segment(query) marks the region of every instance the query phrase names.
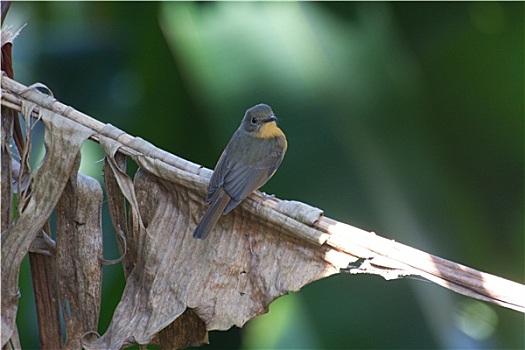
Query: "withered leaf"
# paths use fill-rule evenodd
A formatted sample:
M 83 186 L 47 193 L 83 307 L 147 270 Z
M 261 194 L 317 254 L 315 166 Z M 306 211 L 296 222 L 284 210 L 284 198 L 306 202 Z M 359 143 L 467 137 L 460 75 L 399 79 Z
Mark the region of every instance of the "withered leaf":
M 18 278 L 20 265 L 31 243 L 42 228 L 58 201 L 74 166 L 74 161 L 77 156 L 84 141 L 93 134 L 93 131 L 47 110 L 41 110 L 41 116 L 46 128 L 45 137 L 46 157 L 42 165 L 36 174 L 32 193 L 26 208 L 11 227 L 2 233 L 2 265 L 1 270 L 2 282 L 1 286 L 2 296 L 1 305 L 2 345 L 8 341 L 13 332 L 18 304 Z
M 101 216 L 103 195 L 101 187 L 97 180 L 75 172 L 70 178 L 57 206 L 56 233 L 56 240 L 57 246 L 56 261 L 60 299 L 64 317 L 66 330 L 66 338 L 65 349 L 79 349 L 81 339 L 86 332 L 96 332 L 97 328 L 100 309 L 102 280 L 102 237 Z
M 203 241 L 191 238 L 193 231 L 204 210 L 202 193 L 162 179 L 141 170 L 136 174 L 135 185 L 136 196 L 145 225 L 144 245 L 139 250 L 137 262 L 127 281 L 126 287 L 107 332 L 95 341 L 84 343 L 87 349 L 105 348 L 114 350 L 133 343 L 148 344 L 155 334 L 173 322 L 189 308 L 206 324 L 207 330 L 225 330 L 234 325 L 241 326 L 250 319 L 267 311 L 269 305 L 275 298 L 300 289 L 304 285 L 312 281 L 338 272 L 340 268 L 327 261 L 324 248 L 302 243 L 273 224 L 261 219 L 242 206 L 220 220 L 215 230 Z

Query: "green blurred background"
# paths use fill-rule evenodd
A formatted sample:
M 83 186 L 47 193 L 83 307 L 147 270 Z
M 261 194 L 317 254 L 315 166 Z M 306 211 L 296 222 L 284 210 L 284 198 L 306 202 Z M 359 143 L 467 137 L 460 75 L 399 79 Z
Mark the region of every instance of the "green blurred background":
M 23 83 L 43 82 L 61 101 L 184 158 L 212 168 L 247 108 L 262 101 L 272 106 L 289 141 L 289 150 L 278 174 L 262 189 L 280 198 L 299 200 L 322 208 L 328 216 L 474 268 L 524 283 L 524 3 L 477 2 L 459 3 L 306 3 L 62 2 L 14 2 L 6 21 L 18 27 L 27 24 L 14 46 L 15 77 Z M 430 283 L 413 280 L 384 281 L 380 277 L 339 275 L 319 281 L 273 303 L 268 314 L 249 322 L 244 328 L 210 333 L 210 348 L 524 348 L 524 314 L 463 297 Z M 27 260 L 21 272 L 21 296 L 18 321 L 22 343 L 25 349 L 38 347 L 34 302 Z M 121 266 L 107 266 L 104 271 L 103 303 L 99 331 L 105 332 L 124 285 Z M 101 151 L 91 141 L 83 149 L 82 171 L 101 180 Z M 118 256 L 110 220 L 105 214 L 105 258 Z

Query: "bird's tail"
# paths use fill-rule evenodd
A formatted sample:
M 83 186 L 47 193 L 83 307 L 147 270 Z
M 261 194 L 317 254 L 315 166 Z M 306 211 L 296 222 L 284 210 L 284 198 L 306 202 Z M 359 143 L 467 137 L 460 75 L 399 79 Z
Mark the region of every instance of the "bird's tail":
M 216 194 L 213 199 L 207 211 L 196 228 L 193 234 L 193 238 L 205 239 L 216 223 L 219 219 L 222 214 L 230 201 L 230 197 L 225 193 L 223 189 L 218 189 Z

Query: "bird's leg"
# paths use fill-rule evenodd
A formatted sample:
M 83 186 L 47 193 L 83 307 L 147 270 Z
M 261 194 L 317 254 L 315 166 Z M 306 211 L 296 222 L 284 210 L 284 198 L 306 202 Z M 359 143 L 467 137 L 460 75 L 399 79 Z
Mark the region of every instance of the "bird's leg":
M 271 198 L 275 198 L 275 195 L 273 194 L 270 195 L 265 193 L 266 192 L 261 192 L 261 193 L 263 197 L 263 201 L 261 201 L 257 204 L 256 211 L 258 211 L 260 207 L 261 204 L 265 201 Z
M 268 200 L 270 198 L 275 198 L 275 195 L 273 194 L 269 194 L 271 195 L 264 193 L 266 192 L 262 192 L 262 194 L 264 198 L 264 200 Z

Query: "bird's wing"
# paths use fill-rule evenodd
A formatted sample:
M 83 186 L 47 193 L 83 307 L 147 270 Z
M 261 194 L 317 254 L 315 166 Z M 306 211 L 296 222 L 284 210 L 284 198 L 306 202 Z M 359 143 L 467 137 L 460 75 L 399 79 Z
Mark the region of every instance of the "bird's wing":
M 227 194 L 231 197 L 231 201 L 223 213 L 226 214 L 234 208 L 251 193 L 265 184 L 269 180 L 281 163 L 283 156 L 282 150 L 275 150 L 261 160 L 250 165 L 242 165 L 238 163 L 230 164 L 226 164 L 227 171 L 225 172 L 222 186 Z
M 227 152 L 228 148 L 226 148 L 221 155 L 210 180 L 208 187 L 207 202 L 211 203 L 212 200 L 217 189 L 223 186 L 225 176 L 229 171 L 227 161 L 228 157 Z

